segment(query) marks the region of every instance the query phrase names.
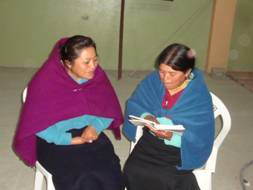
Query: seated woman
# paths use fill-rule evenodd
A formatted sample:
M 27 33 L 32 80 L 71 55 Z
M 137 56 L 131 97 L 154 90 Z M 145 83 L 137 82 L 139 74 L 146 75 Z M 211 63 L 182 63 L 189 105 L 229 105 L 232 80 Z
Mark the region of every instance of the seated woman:
M 56 190 L 118 190 L 123 188 L 120 161 L 114 151 L 112 144 L 108 138 L 102 131 L 107 128 L 111 129 L 114 133 L 116 138 L 120 139 L 120 126 L 123 121 L 122 113 L 118 99 L 112 86 L 105 73 L 99 65 L 95 42 L 91 38 L 84 36 L 79 35 L 59 40 L 56 44 L 47 60 L 34 76 L 28 85 L 28 93 L 22 109 L 14 141 L 14 148 L 19 157 L 30 166 L 34 166 L 37 159 L 52 175 Z
M 138 142 L 126 162 L 124 169 L 124 174 L 126 185 L 128 190 L 138 190 L 142 189 L 149 190 L 198 190 L 199 188 L 195 177 L 191 170 L 202 166 L 208 158 L 211 152 L 214 139 L 214 118 L 212 106 L 212 100 L 201 73 L 198 69 L 194 68 L 195 62 L 195 54 L 193 50 L 186 46 L 181 44 L 171 44 L 163 50 L 157 58 L 156 63 L 157 70 L 152 72 L 140 83 L 127 102 L 125 116 L 125 121 L 123 130 L 125 134 L 131 141 L 135 140 L 136 127 L 131 124 L 128 120 L 128 115 L 135 115 L 158 123 L 170 125 L 182 124 L 186 130 L 181 134 L 175 132 L 160 130 L 155 130 L 147 126 L 143 128 L 143 135 Z

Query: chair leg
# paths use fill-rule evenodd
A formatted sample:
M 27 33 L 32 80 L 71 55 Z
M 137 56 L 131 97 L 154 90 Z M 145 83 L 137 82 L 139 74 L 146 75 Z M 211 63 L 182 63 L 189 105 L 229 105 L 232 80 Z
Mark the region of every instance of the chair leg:
M 34 190 L 42 190 L 44 176 L 43 175 L 40 171 L 36 169 L 35 178 L 34 186 Z
M 55 190 L 55 189 L 52 179 L 52 175 L 37 161 L 36 160 L 35 173 L 35 177 L 34 190 L 42 190 L 43 186 L 43 181 L 45 178 L 46 184 L 46 190 Z
M 201 190 L 212 190 L 212 174 L 211 172 L 199 171 L 194 171 L 194 173 L 196 177 L 198 184 Z
M 52 180 L 52 176 L 48 176 L 47 179 L 47 190 L 55 190 L 55 188 Z

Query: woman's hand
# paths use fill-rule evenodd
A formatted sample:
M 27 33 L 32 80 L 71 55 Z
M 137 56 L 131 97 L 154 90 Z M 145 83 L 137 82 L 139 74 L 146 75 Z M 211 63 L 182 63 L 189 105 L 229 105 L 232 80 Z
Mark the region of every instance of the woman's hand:
M 73 137 L 71 143 L 73 145 L 77 145 L 87 143 L 91 143 L 98 138 L 98 135 L 95 128 L 91 126 L 87 126 L 83 131 L 82 135 L 81 136 Z
M 144 117 L 144 119 L 154 122 L 158 124 L 159 124 L 159 122 L 156 118 L 156 117 L 152 115 L 148 115 Z M 147 125 L 145 126 L 151 131 L 155 133 L 155 132 L 158 131 L 153 128 Z
M 157 137 L 170 140 L 172 138 L 173 134 L 173 132 L 169 131 L 159 130 L 155 130 L 151 132 L 155 132 L 154 133 Z
M 155 116 L 151 115 L 147 115 L 143 118 L 150 121 L 152 121 L 159 124 L 159 123 Z
M 76 145 L 83 144 L 85 143 L 85 139 L 81 137 L 73 137 L 71 143 L 72 145 Z
M 153 132 L 157 137 L 170 140 L 173 135 L 173 133 L 169 131 L 161 130 L 156 130 L 148 126 L 145 127 L 149 128 L 149 130 Z M 154 122 L 158 124 L 159 124 L 159 122 L 156 118 L 156 117 L 152 115 L 148 115 L 143 118 Z
M 91 143 L 98 138 L 98 135 L 95 128 L 91 126 L 87 126 L 84 130 L 81 136 L 84 140 L 85 142 L 90 143 Z

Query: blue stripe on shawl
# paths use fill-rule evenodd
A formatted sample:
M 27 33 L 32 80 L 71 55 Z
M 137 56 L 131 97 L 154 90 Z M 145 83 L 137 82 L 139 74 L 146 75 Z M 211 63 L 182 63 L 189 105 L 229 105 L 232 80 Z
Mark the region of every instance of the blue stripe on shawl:
M 211 97 L 204 80 L 202 74 L 198 69 L 193 69 L 194 77 L 185 89 L 172 109 L 168 110 L 162 108 L 162 101 L 165 94 L 165 88 L 160 79 L 158 71 L 154 71 L 147 76 L 144 80 L 140 82 L 136 89 L 128 100 L 125 112 L 125 120 L 123 130 L 124 134 L 129 140 L 134 141 L 135 139 L 136 127 L 131 124 L 128 120 L 128 116 L 129 114 L 140 116 L 143 112 L 148 112 L 158 117 L 163 117 L 167 116 L 171 118 L 174 124 L 182 124 L 186 129 L 182 137 L 181 152 L 181 167 L 177 167 L 180 169 L 184 169 L 188 170 L 200 167 L 206 162 L 211 152 L 214 139 L 214 118 Z

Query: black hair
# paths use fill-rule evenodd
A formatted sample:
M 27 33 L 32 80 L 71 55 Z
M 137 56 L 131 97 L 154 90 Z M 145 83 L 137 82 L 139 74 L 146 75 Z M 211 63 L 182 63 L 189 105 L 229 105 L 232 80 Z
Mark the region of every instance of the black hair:
M 160 64 L 165 64 L 169 66 L 173 69 L 179 71 L 185 72 L 190 69 L 192 69 L 193 70 L 195 66 L 195 56 L 190 48 L 185 45 L 176 43 L 175 43 L 168 46 L 160 53 L 156 59 L 155 63 L 155 67 L 158 68 L 159 68 Z
M 61 48 L 60 51 L 61 59 L 63 62 L 67 60 L 67 61 L 71 62 L 77 58 L 78 58 L 82 49 L 90 47 L 94 47 L 96 52 L 96 45 L 92 38 L 80 35 L 77 35 L 73 36 L 68 39 L 67 40 Z

